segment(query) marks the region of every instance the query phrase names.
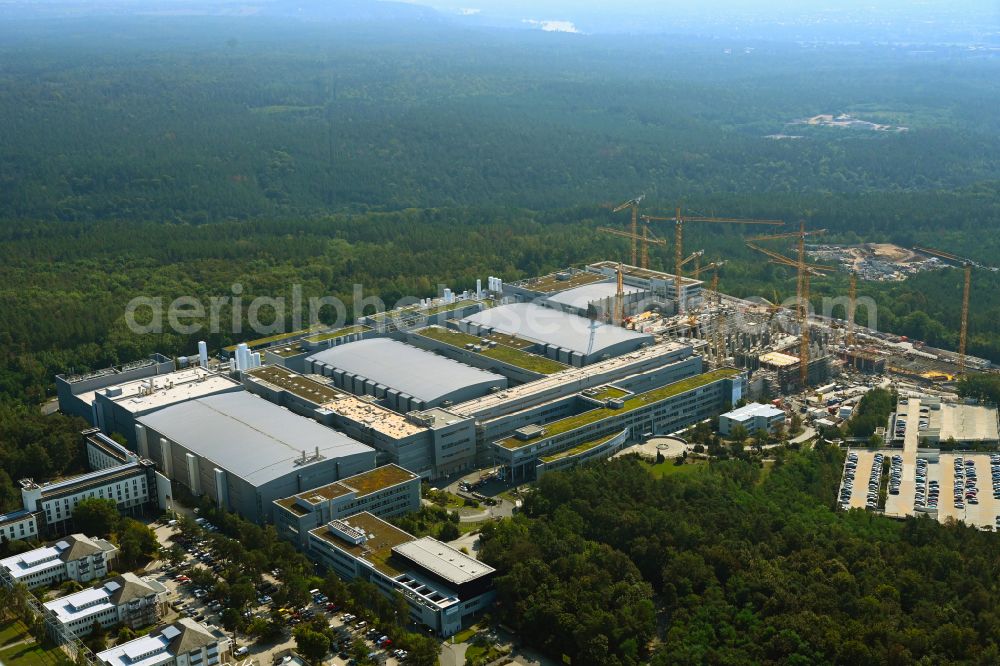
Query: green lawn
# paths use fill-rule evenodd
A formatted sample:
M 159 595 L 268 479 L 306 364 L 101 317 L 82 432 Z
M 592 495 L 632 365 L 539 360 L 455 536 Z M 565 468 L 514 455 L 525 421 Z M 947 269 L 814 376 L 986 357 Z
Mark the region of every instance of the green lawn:
M 479 632 L 478 625 L 474 625 L 455 634 L 453 638 L 455 643 L 462 643 L 468 641 Z
M 37 644 L 28 632 L 26 627 L 21 621 L 9 621 L 0 625 L 0 661 L 6 666 L 68 666 L 71 662 L 58 647 L 44 647 Z M 27 643 L 16 643 L 26 639 Z
M 673 460 L 668 460 L 664 462 L 649 466 L 650 473 L 657 478 L 662 478 L 670 476 L 687 475 L 695 474 L 704 472 L 707 468 L 707 464 L 703 461 L 691 462 L 680 465 L 676 465 Z

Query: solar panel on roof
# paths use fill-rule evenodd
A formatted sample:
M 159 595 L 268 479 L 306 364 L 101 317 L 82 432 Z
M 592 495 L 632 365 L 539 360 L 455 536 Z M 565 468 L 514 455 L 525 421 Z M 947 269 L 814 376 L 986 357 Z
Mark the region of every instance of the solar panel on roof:
M 108 592 L 112 593 L 116 591 L 121 587 L 118 583 L 113 581 L 109 581 L 105 586 Z
M 171 640 L 176 637 L 182 632 L 176 627 L 171 625 L 164 628 L 161 633 L 166 640 Z
M 63 550 L 69 548 L 69 546 L 68 542 L 64 541 L 58 541 L 55 547 L 61 550 Z

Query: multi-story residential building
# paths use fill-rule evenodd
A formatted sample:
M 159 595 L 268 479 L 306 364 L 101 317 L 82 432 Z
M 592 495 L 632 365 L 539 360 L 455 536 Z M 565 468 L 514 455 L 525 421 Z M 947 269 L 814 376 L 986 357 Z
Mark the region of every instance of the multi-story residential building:
M 444 637 L 453 635 L 476 614 L 487 608 L 495 597 L 493 579 L 496 570 L 446 544 L 429 537 L 417 538 L 366 511 L 344 519 L 334 520 L 309 532 L 309 554 L 318 562 L 349 581 L 359 578 L 373 584 L 382 594 L 389 596 L 398 592 L 407 600 L 411 620 L 425 626 Z
M 52 619 L 62 627 L 63 633 L 78 637 L 90 634 L 96 624 L 104 628 L 122 625 L 136 629 L 153 624 L 161 617 L 167 601 L 167 589 L 153 578 L 140 578 L 133 573 L 128 572 L 113 578 L 94 588 L 85 590 L 45 603 L 44 607 Z
M 163 627 L 147 635 L 96 654 L 97 661 L 106 666 L 215 666 L 223 662 L 230 645 L 230 640 L 223 635 L 214 633 L 202 625 L 188 618 L 184 618 L 173 624 Z
M 286 498 L 275 501 L 274 520 L 279 536 L 291 541 L 304 551 L 308 546 L 308 532 L 333 520 L 350 516 L 365 511 L 378 516 L 389 517 L 419 510 L 421 494 L 420 488 L 421 477 L 396 465 L 389 464 L 337 482 Z
M 19 554 L 0 561 L 2 577 L 8 585 L 21 583 L 32 589 L 71 580 L 83 583 L 102 578 L 107 575 L 111 561 L 119 549 L 104 539 L 88 537 L 82 534 L 72 534 L 52 545 Z

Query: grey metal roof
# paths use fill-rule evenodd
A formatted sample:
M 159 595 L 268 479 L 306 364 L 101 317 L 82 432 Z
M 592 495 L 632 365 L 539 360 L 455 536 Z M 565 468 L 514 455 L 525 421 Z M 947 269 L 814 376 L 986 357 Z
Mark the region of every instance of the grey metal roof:
M 602 301 L 609 298 L 613 299 L 617 292 L 617 286 L 615 282 L 600 282 L 569 289 L 547 297 L 548 301 L 557 304 L 585 310 L 589 304 L 598 301 Z M 625 285 L 623 290 L 626 295 L 644 291 L 639 288 Z
M 456 585 L 464 584 L 495 571 L 493 568 L 463 553 L 448 545 L 430 537 L 424 537 L 394 546 L 393 551 L 403 556 L 427 570 Z
M 300 468 L 296 463 L 304 451 L 308 457 L 312 457 L 317 447 L 325 460 L 374 451 L 370 447 L 305 417 L 300 416 L 247 392 L 236 392 L 211 396 L 171 406 L 141 417 L 139 422 L 170 440 L 254 485 L 261 485 Z
M 489 327 L 496 331 L 513 335 L 539 343 L 550 344 L 586 355 L 608 352 L 624 353 L 645 343 L 654 343 L 653 336 L 606 324 L 598 323 L 584 317 L 531 303 L 515 303 L 485 310 L 460 321 Z
M 306 363 L 312 360 L 361 376 L 429 403 L 443 399 L 453 393 L 469 389 L 480 389 L 484 395 L 492 386 L 507 387 L 507 380 L 503 376 L 481 370 L 398 341 L 386 338 L 376 338 L 340 345 L 320 352 L 307 358 Z

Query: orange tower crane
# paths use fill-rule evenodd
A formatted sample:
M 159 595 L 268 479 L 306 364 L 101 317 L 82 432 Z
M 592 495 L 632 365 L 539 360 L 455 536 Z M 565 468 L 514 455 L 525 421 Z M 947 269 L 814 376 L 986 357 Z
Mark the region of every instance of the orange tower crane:
M 801 221 L 799 232 L 756 237 L 747 241 L 748 247 L 764 254 L 777 264 L 797 269 L 797 312 L 800 325 L 800 351 L 799 355 L 800 379 L 803 389 L 808 385 L 808 372 L 810 335 L 808 306 L 810 294 L 810 276 L 819 275 L 835 270 L 831 267 L 809 264 L 805 260 L 805 237 L 812 235 L 822 235 L 826 230 L 806 231 L 804 221 Z M 797 259 L 792 259 L 781 254 L 757 245 L 757 241 L 775 240 L 783 238 L 797 238 Z
M 675 225 L 675 277 L 676 295 L 678 302 L 678 313 L 683 307 L 681 296 L 683 284 L 683 228 L 685 223 L 692 222 L 729 224 L 748 225 L 760 225 L 783 226 L 784 222 L 780 220 L 773 220 L 695 216 L 683 216 L 679 206 L 674 217 L 662 217 L 643 215 L 642 220 L 647 221 L 673 221 Z
M 631 265 L 635 266 L 638 265 L 637 242 L 640 237 L 638 231 L 638 213 L 639 205 L 646 195 L 641 195 L 625 202 L 614 208 L 612 212 L 617 213 L 627 209 L 631 209 Z
M 964 272 L 959 348 L 958 375 L 964 374 L 966 363 L 968 328 L 968 321 L 970 298 L 971 276 L 972 262 L 949 252 L 925 247 L 914 247 L 915 250 L 962 265 Z

